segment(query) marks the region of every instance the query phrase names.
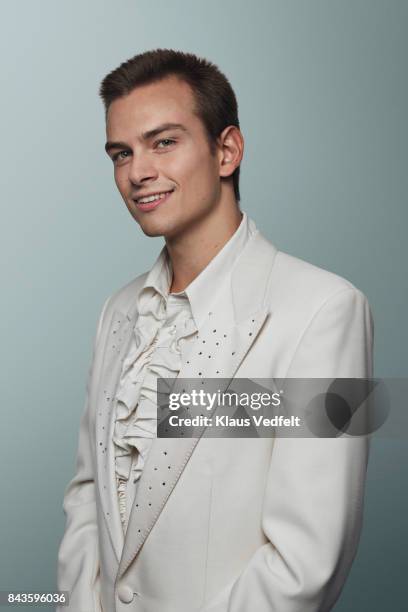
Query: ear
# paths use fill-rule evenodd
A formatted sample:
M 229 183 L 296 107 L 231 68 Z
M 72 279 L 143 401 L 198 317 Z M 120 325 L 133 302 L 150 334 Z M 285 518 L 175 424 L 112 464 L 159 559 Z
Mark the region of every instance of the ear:
M 219 172 L 220 176 L 225 177 L 231 176 L 235 170 L 240 164 L 243 156 L 244 146 L 244 142 L 243 135 L 237 126 L 228 126 L 223 131 L 218 138 L 219 154 L 219 159 L 220 165 Z

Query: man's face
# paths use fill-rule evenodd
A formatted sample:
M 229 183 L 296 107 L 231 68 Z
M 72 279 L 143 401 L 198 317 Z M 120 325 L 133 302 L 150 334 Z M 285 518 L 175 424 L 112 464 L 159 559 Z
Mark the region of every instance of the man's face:
M 194 99 L 190 85 L 172 76 L 161 81 L 138 87 L 129 94 L 114 101 L 109 108 L 107 118 L 107 151 L 114 164 L 115 182 L 130 213 L 140 225 L 144 233 L 150 236 L 176 237 L 206 217 L 218 203 L 221 189 L 219 169 L 220 159 L 218 152 L 211 154 L 203 123 L 194 112 Z M 162 193 L 167 191 L 162 198 L 143 202 L 144 197 Z M 165 124 L 178 124 L 177 128 Z

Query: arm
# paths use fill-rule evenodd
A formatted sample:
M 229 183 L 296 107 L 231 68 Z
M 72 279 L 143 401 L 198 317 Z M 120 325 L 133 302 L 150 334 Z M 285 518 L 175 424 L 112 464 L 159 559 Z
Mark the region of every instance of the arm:
M 93 350 L 92 361 L 88 376 L 85 407 L 82 415 L 79 432 L 79 440 L 75 475 L 66 488 L 64 496 L 63 507 L 66 518 L 65 532 L 61 541 L 58 556 L 58 567 L 57 576 L 58 590 L 69 591 L 69 606 L 57 606 L 56 612 L 101 612 L 99 596 L 99 558 L 94 473 L 94 461 L 91 453 L 90 428 L 89 390 L 93 374 L 96 352 L 101 334 L 102 324 L 108 300 L 105 301 L 99 320 Z
M 365 477 L 368 457 L 368 439 L 358 438 L 325 439 L 309 438 L 299 439 L 279 438 L 275 440 L 263 506 L 262 527 L 269 542 L 258 549 L 238 579 L 202 608 L 202 612 L 247 612 L 252 609 L 261 612 L 324 612 L 331 610 L 341 591 L 356 553 L 361 528 Z M 326 301 L 315 315 L 305 331 L 296 350 L 287 374 L 288 378 L 372 377 L 372 349 L 373 331 L 371 314 L 366 298 L 357 289 L 343 289 Z

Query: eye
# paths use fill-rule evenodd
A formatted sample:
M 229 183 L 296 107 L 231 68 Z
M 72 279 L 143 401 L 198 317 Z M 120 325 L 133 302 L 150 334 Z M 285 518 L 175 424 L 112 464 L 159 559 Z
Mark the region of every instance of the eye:
M 176 141 L 173 139 L 169 138 L 165 138 L 158 141 L 156 143 L 157 148 L 166 148 L 170 145 L 175 143 Z M 160 146 L 158 145 L 162 144 L 165 146 Z
M 129 155 L 129 151 L 123 150 L 124 151 L 120 151 L 112 156 L 112 160 L 113 162 L 120 161 L 124 159 Z

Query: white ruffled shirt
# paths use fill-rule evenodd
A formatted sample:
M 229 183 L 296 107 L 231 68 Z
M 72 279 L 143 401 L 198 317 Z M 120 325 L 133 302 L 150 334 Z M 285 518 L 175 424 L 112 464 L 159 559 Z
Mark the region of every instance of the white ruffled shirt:
M 207 266 L 183 292 L 169 294 L 172 278 L 172 266 L 165 246 L 148 275 L 138 298 L 138 318 L 135 326 L 127 356 L 124 361 L 115 399 L 115 426 L 112 440 L 115 448 L 115 469 L 119 508 L 123 530 L 125 534 L 138 483 L 152 442 L 157 434 L 157 405 L 156 386 L 158 377 L 167 378 L 177 377 L 181 366 L 180 343 L 192 341 L 205 318 L 215 297 L 220 278 L 231 272 L 234 263 L 248 240 L 257 228 L 244 212 L 241 222 L 235 233 Z

